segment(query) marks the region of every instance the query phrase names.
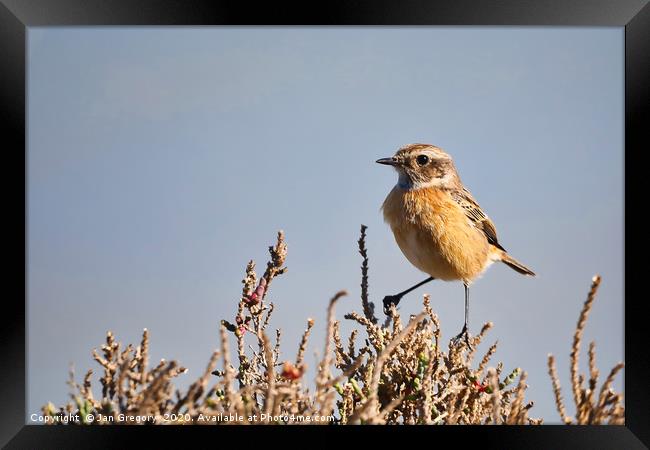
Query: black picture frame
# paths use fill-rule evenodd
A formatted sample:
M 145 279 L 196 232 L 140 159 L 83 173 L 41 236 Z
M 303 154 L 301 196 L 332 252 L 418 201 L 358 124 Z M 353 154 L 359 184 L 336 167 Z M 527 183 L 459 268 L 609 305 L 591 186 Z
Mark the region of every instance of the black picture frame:
M 26 102 L 26 46 L 27 26 L 153 25 L 423 25 L 612 26 L 625 28 L 625 196 L 631 198 L 638 190 L 633 188 L 643 168 L 636 160 L 647 140 L 648 102 L 650 87 L 650 7 L 647 0 L 410 0 L 406 1 L 376 0 L 329 0 L 325 2 L 284 1 L 251 3 L 228 0 L 0 0 L 0 109 L 5 130 L 5 172 L 2 178 L 5 185 L 5 222 L 10 225 L 5 242 L 23 242 L 23 249 L 16 249 L 16 261 L 22 261 L 22 277 L 17 263 L 4 275 L 8 285 L 16 288 L 16 294 L 7 295 L 2 309 L 0 391 L 4 413 L 0 422 L 0 443 L 8 448 L 68 448 L 73 446 L 127 443 L 151 427 L 48 427 L 24 424 L 26 377 L 25 339 L 26 261 Z M 644 316 L 637 311 L 644 297 L 630 294 L 635 281 L 643 283 L 643 265 L 632 262 L 640 247 L 627 244 L 639 234 L 643 220 L 634 220 L 634 206 L 645 204 L 632 201 L 630 220 L 625 219 L 625 383 L 626 425 L 578 427 L 563 426 L 523 427 L 403 427 L 399 428 L 363 427 L 382 438 L 388 433 L 401 438 L 404 433 L 419 433 L 417 438 L 429 439 L 432 434 L 465 441 L 474 438 L 484 446 L 503 448 L 646 448 L 650 443 L 650 431 L 645 374 L 650 373 L 650 362 L 646 346 Z M 187 440 L 185 433 L 175 433 L 177 427 L 156 427 L 155 434 L 170 443 L 174 439 Z M 219 443 L 211 427 L 188 427 L 186 432 L 200 433 L 204 443 Z M 247 427 L 228 427 L 242 439 L 251 438 Z M 349 433 L 356 427 L 336 427 L 336 433 Z M 294 439 L 286 433 L 278 436 L 284 443 Z M 22 175 L 23 184 L 8 175 Z M 272 433 L 286 427 L 265 427 Z

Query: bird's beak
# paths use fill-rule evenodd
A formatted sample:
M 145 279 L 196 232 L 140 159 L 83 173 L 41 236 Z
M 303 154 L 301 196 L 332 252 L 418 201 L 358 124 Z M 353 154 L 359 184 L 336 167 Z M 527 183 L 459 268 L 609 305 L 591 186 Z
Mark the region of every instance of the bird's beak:
M 382 158 L 377 160 L 376 163 L 387 165 L 395 166 L 399 164 L 397 160 L 393 157 L 389 157 L 387 158 Z

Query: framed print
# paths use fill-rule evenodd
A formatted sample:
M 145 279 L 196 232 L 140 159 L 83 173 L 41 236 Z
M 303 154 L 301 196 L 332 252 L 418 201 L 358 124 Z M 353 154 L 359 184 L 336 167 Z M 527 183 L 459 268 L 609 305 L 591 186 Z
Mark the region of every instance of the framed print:
M 633 260 L 641 215 L 636 212 L 641 150 L 647 116 L 650 7 L 645 0 L 583 1 L 330 2 L 319 6 L 288 2 L 256 6 L 233 2 L 1 0 L 2 105 L 11 171 L 24 175 L 20 197 L 11 195 L 11 222 L 23 241 L 23 284 L 18 272 L 6 278 L 21 289 L 5 304 L 2 443 L 9 448 L 67 447 L 82 442 L 121 442 L 152 429 L 184 440 L 185 433 L 211 433 L 216 428 L 187 425 L 225 425 L 235 435 L 260 424 L 266 434 L 296 424 L 303 430 L 372 433 L 461 433 L 491 447 L 645 448 L 649 442 L 644 375 L 648 369 L 639 297 L 631 291 L 642 284 L 641 265 Z

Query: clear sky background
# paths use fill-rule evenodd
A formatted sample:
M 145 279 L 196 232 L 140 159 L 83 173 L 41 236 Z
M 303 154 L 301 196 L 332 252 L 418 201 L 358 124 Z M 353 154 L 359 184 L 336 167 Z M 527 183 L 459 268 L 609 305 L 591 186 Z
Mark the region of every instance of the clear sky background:
M 101 345 L 109 328 L 122 342 L 138 343 L 144 326 L 150 330 L 152 359 L 176 359 L 191 370 L 178 380 L 181 387 L 198 377 L 218 343 L 218 321 L 234 318 L 246 261 L 254 258 L 262 271 L 278 229 L 286 230 L 289 272 L 273 283 L 270 298 L 277 306 L 271 325 L 283 329 L 283 357 L 293 358 L 308 316 L 317 320 L 306 362 L 314 369 L 314 351 L 322 352 L 326 304 L 335 291 L 346 288 L 351 295 L 339 302 L 337 317 L 359 307 L 360 258 L 356 245 L 360 223 L 368 225 L 371 298 L 376 302 L 425 278 L 403 258 L 378 208 L 397 179 L 393 170 L 373 163 L 406 143 L 423 142 L 440 146 L 453 155 L 462 180 L 496 224 L 501 244 L 540 276 L 526 278 L 497 263 L 472 288 L 470 325 L 474 334 L 486 320 L 496 325 L 479 351 L 500 340 L 494 360 L 528 371 L 528 399 L 536 401 L 530 415 L 558 423 L 546 361 L 548 352 L 556 355 L 565 398 L 571 404 L 568 363 L 573 331 L 593 274 L 600 273 L 604 280 L 585 332 L 585 344 L 596 339 L 598 364 L 604 374 L 623 357 L 623 250 L 624 28 L 415 27 L 337 28 L 30 28 L 28 50 L 28 415 L 47 402 L 66 402 L 68 364 L 74 362 L 78 380 L 92 366 L 96 388 L 100 372 L 89 352 Z M 422 293 L 429 292 L 446 340 L 460 331 L 463 318 L 463 289 L 460 283 L 433 282 L 402 300 L 402 314 L 419 312 Z M 353 324 L 343 321 L 346 336 Z M 614 388 L 623 388 L 620 375 Z

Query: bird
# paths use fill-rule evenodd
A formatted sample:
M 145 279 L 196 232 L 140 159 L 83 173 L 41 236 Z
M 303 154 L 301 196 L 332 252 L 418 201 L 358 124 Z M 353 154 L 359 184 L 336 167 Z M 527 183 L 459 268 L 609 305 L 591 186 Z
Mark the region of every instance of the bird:
M 469 287 L 493 262 L 502 262 L 522 275 L 535 276 L 533 271 L 512 257 L 498 241 L 496 229 L 493 223 L 461 181 L 451 156 L 439 147 L 429 144 L 416 143 L 400 147 L 392 157 L 378 159 L 376 163 L 391 166 L 397 171 L 398 179 L 396 184 L 387 196 L 381 208 L 385 222 L 389 225 L 399 248 L 409 262 L 419 270 L 429 275 L 427 279 L 397 294 L 383 297 L 384 314 L 390 314 L 391 305 L 397 305 L 403 296 L 415 289 L 435 279 L 446 281 L 462 281 L 465 292 L 465 316 L 462 331 L 451 341 L 458 342 L 462 340 L 471 349 L 468 330 L 469 308 Z

